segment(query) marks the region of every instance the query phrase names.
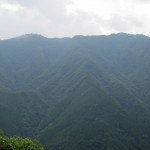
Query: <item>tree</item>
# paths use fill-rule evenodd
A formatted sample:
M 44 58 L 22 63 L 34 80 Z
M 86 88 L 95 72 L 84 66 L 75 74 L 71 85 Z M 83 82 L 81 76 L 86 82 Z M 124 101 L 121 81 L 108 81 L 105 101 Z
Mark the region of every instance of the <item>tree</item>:
M 2 131 L 0 131 L 0 150 L 45 150 L 42 147 L 37 141 L 29 139 L 30 138 L 23 138 L 25 139 L 18 137 L 8 137 L 4 136 Z

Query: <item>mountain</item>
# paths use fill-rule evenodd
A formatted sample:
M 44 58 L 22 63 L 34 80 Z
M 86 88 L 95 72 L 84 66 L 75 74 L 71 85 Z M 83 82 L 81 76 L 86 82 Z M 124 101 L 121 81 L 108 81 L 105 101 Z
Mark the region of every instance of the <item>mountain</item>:
M 149 100 L 150 96 L 150 71 L 149 67 L 150 63 L 150 38 L 143 35 L 133 35 L 122 33 L 107 36 L 103 35 L 99 36 L 76 36 L 72 38 L 47 38 L 40 35 L 31 34 L 11 39 L 0 41 L 0 129 L 4 130 L 7 135 L 13 135 L 26 136 L 39 139 L 44 146 L 46 150 L 102 150 L 150 150 L 150 104 Z

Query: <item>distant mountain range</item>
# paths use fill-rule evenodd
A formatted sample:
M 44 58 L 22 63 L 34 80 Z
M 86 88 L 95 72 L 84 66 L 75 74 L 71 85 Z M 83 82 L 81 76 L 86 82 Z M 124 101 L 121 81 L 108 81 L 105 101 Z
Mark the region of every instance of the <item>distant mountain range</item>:
M 24 137 L 30 137 L 39 139 L 44 146 L 46 150 L 150 150 L 150 38 L 143 35 L 133 35 L 122 33 L 107 36 L 103 35 L 99 36 L 76 36 L 72 38 L 47 38 L 40 35 L 33 34 L 25 35 L 19 37 L 6 40 L 0 40 L 0 128 L 8 135 L 18 135 Z

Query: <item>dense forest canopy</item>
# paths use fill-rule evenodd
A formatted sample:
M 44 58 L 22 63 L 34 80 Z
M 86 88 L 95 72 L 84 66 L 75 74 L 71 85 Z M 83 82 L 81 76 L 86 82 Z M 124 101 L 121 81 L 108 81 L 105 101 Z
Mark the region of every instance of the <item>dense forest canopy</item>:
M 9 137 L 16 135 L 25 138 L 21 139 L 16 137 L 13 138 L 1 137 L 5 142 L 12 142 L 15 140 L 35 144 L 29 139 L 25 139 L 28 137 L 39 140 L 46 150 L 137 150 L 150 150 L 150 88 L 150 38 L 143 35 L 132 35 L 121 33 L 107 36 L 76 36 L 72 38 L 61 38 L 63 39 L 53 38 L 49 39 L 40 35 L 31 34 L 7 40 L 0 40 L 0 127 L 6 134 Z

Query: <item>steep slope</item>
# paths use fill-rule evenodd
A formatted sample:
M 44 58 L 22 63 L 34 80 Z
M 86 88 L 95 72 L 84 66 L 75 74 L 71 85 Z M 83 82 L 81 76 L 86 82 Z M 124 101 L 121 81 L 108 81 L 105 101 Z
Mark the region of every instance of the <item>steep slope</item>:
M 66 48 L 65 45 L 66 40 L 52 39 L 48 39 L 44 37 L 38 35 L 30 34 L 32 35 L 27 35 L 16 38 L 11 39 L 2 41 L 0 41 L 0 64 L 1 76 L 5 76 L 7 82 L 8 81 L 10 80 L 10 85 L 6 86 L 12 90 L 16 91 L 20 90 L 22 91 L 27 89 L 26 86 L 31 83 L 30 82 L 36 78 L 44 74 L 43 73 L 47 72 L 48 68 L 50 68 L 55 62 L 62 54 Z
M 26 92 L 18 93 L 0 92 L 0 129 L 2 129 L 6 134 L 11 135 L 19 135 L 25 137 L 29 136 L 34 138 L 38 131 L 38 129 L 37 127 L 44 114 L 47 107 L 46 103 L 41 100 L 35 93 L 24 93 Z
M 150 71 L 149 67 L 150 61 L 150 38 L 142 35 L 132 35 L 121 33 L 119 34 L 113 34 L 109 36 L 77 36 L 73 38 L 50 39 L 37 35 L 31 34 L 8 40 L 0 41 L 0 127 L 9 135 L 15 134 L 25 136 L 38 137 L 47 150 L 55 150 L 60 149 L 71 150 L 105 150 L 109 149 L 114 150 L 138 150 L 150 150 L 150 131 L 149 127 L 150 123 L 150 104 L 149 100 L 150 92 L 149 87 Z
M 74 71 L 68 72 L 67 76 L 60 78 L 62 79 L 57 86 L 60 87 L 64 86 L 63 92 L 56 88 L 55 90 L 59 93 L 63 93 L 60 100 L 55 106 L 48 111 L 48 115 L 42 120 L 43 122 L 39 125 L 44 129 L 41 133 L 40 139 L 46 147 L 48 149 L 92 149 L 112 149 L 116 150 L 123 149 L 135 149 L 145 147 L 145 149 L 150 149 L 149 138 L 142 142 L 143 136 L 148 137 L 150 131 L 147 125 L 150 124 L 149 115 L 149 111 L 146 105 L 135 95 L 128 89 L 118 80 L 119 76 L 114 74 L 113 78 L 106 74 L 107 69 L 100 67 L 91 61 L 86 57 L 82 57 L 77 55 L 73 55 L 78 61 L 80 68 L 71 63 L 72 57 L 70 59 L 71 66 L 74 66 Z M 137 146 L 136 145 L 138 140 L 141 141 L 141 145 Z M 57 101 L 59 98 L 57 96 Z

